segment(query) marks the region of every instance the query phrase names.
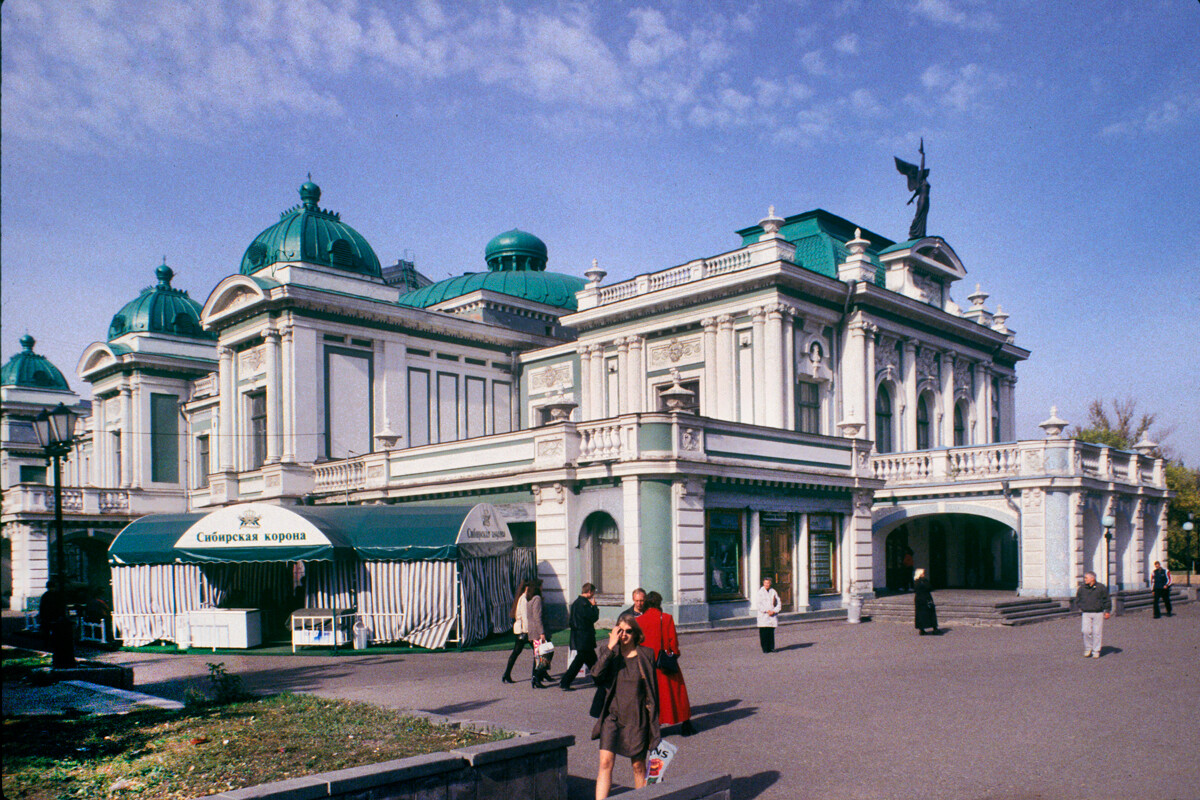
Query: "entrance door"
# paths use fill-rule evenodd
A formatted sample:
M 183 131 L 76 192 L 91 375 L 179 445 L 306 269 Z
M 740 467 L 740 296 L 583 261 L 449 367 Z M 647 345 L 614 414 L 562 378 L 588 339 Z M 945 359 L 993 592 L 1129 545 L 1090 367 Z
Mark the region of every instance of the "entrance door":
M 783 519 L 776 519 L 764 514 L 760 526 L 761 547 L 760 574 L 762 578 L 771 577 L 779 595 L 784 611 L 794 611 L 792 545 L 792 528 L 785 515 L 779 515 Z

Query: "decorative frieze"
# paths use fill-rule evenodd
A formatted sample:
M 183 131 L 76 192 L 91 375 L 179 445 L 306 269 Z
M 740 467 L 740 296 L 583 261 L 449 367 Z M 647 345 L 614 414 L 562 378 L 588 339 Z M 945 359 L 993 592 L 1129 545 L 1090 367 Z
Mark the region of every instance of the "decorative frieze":
M 240 375 L 245 377 L 258 374 L 263 371 L 265 363 L 265 348 L 262 346 L 257 346 L 244 351 L 239 356 L 239 371 Z
M 937 353 L 934 349 L 927 347 L 921 347 L 917 354 L 916 360 L 917 374 L 918 382 L 928 379 L 937 379 L 938 375 Z
M 573 385 L 573 372 L 571 364 L 559 364 L 533 370 L 530 374 L 530 392 L 537 393 L 555 390 L 559 391 L 571 389 Z
M 702 336 L 675 337 L 666 343 L 657 343 L 649 347 L 649 364 L 651 368 L 660 368 L 681 363 L 689 363 L 702 360 L 703 356 Z
M 917 299 L 930 305 L 941 308 L 943 304 L 943 294 L 944 288 L 941 282 L 931 277 L 914 272 L 911 276 Z

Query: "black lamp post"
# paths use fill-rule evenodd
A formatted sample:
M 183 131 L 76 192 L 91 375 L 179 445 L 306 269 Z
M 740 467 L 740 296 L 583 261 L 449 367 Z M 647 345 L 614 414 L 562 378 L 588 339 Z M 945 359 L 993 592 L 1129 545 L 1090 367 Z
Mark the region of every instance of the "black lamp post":
M 1188 520 L 1183 523 L 1182 527 L 1184 534 L 1184 543 L 1186 555 L 1184 559 L 1187 567 L 1188 585 L 1190 588 L 1193 563 L 1192 532 L 1194 530 L 1193 513 L 1189 512 Z M 1200 537 L 1198 537 L 1197 544 L 1200 545 Z
M 44 448 L 47 458 L 52 460 L 54 472 L 54 494 L 57 568 L 56 583 L 60 598 L 57 617 L 51 624 L 52 665 L 56 668 L 68 668 L 75 665 L 74 646 L 74 632 L 67 613 L 67 578 L 62 509 L 61 458 L 68 454 L 73 444 L 73 437 L 77 414 L 61 403 L 53 410 L 41 412 L 34 420 L 34 428 L 40 445 Z
M 1105 531 L 1104 536 L 1106 543 L 1105 582 L 1111 590 L 1111 544 L 1113 536 L 1113 529 L 1115 526 L 1115 519 L 1111 515 L 1107 515 L 1102 518 L 1101 523 Z

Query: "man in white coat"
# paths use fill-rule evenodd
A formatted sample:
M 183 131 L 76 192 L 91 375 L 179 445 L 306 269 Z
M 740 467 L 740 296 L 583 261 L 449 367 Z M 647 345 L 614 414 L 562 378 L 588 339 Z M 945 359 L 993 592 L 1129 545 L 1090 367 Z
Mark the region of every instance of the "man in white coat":
M 761 649 L 764 654 L 773 652 L 775 644 L 775 630 L 778 624 L 777 615 L 783 607 L 779 595 L 772 587 L 772 578 L 764 577 L 762 583 L 762 587 L 756 592 L 755 606 L 757 613 L 757 622 L 760 638 Z

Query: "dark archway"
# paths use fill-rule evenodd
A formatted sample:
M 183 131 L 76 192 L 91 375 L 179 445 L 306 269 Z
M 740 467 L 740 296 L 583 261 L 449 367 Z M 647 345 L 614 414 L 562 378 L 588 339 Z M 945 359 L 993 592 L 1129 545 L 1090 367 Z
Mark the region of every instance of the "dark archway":
M 597 511 L 588 515 L 584 521 L 580 542 L 583 582 L 591 582 L 595 587 L 596 593 L 604 598 L 623 598 L 626 591 L 625 582 L 624 543 L 616 521 L 607 512 Z
M 941 514 L 911 519 L 889 532 L 885 544 L 887 589 L 897 591 L 906 587 L 905 574 L 907 570 L 902 561 L 905 550 L 912 548 L 914 567 L 925 568 L 935 589 L 955 588 L 970 589 L 1015 590 L 1019 582 L 1019 557 L 1016 534 L 1006 524 L 984 517 L 965 514 Z

